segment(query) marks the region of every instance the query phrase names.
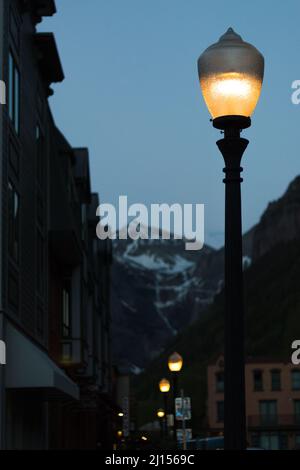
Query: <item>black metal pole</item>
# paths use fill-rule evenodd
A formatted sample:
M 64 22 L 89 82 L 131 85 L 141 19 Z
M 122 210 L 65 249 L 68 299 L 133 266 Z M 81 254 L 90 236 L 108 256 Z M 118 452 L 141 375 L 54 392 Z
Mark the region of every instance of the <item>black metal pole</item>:
M 178 394 L 178 372 L 174 372 L 172 373 L 173 377 L 173 413 L 174 417 L 173 432 L 173 437 L 176 444 L 177 444 L 177 429 L 176 410 L 175 399 L 177 398 Z
M 214 121 L 214 126 L 224 130 L 224 138 L 216 142 L 224 158 L 225 164 L 224 172 L 226 176 L 224 180 L 226 190 L 225 203 L 225 366 L 224 437 L 226 450 L 242 450 L 246 448 L 245 386 L 244 328 L 243 270 L 242 261 L 242 228 L 241 205 L 241 171 L 241 160 L 249 141 L 240 137 L 240 129 L 250 126 L 251 122 L 249 118 L 242 118 L 230 116 Z
M 164 418 L 159 418 L 160 426 L 160 431 L 161 437 L 163 440 L 164 436 L 164 422 L 165 424 Z
M 166 438 L 168 435 L 168 421 L 167 423 L 168 417 L 168 393 L 163 393 L 164 401 L 164 410 L 165 414 L 164 419 L 164 434 Z

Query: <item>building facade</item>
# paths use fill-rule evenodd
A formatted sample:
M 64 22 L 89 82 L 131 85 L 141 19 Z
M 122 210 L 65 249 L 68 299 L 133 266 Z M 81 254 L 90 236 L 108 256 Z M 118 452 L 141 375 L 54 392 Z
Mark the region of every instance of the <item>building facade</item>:
M 64 74 L 54 36 L 50 33 L 37 33 L 36 26 L 44 17 L 56 14 L 55 0 L 0 0 L 0 53 L 1 61 L 0 78 L 6 85 L 6 103 L 0 107 L 0 247 L 0 339 L 6 342 L 7 364 L 0 367 L 0 447 L 4 449 L 42 449 L 111 448 L 114 434 L 114 418 L 118 408 L 112 397 L 110 343 L 110 267 L 112 260 L 110 241 L 99 241 L 96 236 L 98 195 L 91 191 L 88 149 L 84 148 L 73 148 L 56 126 L 47 100 L 53 93 L 50 85 L 64 81 Z
M 247 359 L 245 368 L 247 433 L 248 445 L 268 449 L 300 449 L 300 368 L 288 363 L 263 358 Z M 208 366 L 208 425 L 210 435 L 217 435 L 223 432 L 224 410 L 224 360 L 222 355 L 216 362 Z

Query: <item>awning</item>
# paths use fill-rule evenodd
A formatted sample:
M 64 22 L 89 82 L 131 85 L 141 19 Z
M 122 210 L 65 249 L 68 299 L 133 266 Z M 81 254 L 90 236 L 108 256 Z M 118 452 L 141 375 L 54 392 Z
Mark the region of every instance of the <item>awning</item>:
M 79 387 L 49 358 L 47 354 L 43 351 L 9 323 L 7 321 L 6 328 L 6 344 L 7 354 L 5 370 L 5 381 L 7 389 L 30 391 L 55 392 L 58 397 L 62 395 L 66 398 L 72 397 L 74 399 L 79 400 Z

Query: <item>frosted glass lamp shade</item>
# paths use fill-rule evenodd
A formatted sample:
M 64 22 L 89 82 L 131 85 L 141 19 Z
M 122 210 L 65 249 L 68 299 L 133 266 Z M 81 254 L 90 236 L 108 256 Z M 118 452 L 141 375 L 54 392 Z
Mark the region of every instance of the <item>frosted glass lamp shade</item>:
M 168 366 L 170 371 L 173 372 L 180 372 L 182 368 L 183 364 L 183 360 L 181 356 L 176 352 L 169 357 L 168 362 Z
M 162 393 L 168 393 L 170 390 L 170 382 L 166 379 L 162 379 L 159 383 L 159 388 Z
M 252 45 L 243 41 L 241 37 L 231 28 L 221 37 L 219 41 L 206 49 L 200 57 L 198 61 L 198 69 L 200 84 L 205 102 L 210 113 L 213 119 L 225 116 L 239 116 L 250 117 L 254 111 L 260 96 L 264 73 L 264 59 L 261 53 Z

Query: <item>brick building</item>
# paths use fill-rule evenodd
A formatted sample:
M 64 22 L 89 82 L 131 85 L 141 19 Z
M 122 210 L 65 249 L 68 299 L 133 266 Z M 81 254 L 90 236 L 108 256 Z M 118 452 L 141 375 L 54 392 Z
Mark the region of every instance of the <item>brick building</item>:
M 245 368 L 246 396 L 247 437 L 249 445 L 266 449 L 291 449 L 300 448 L 300 369 L 290 363 L 261 358 L 247 359 Z M 217 435 L 223 432 L 224 410 L 224 360 L 222 355 L 217 361 L 208 366 L 208 425 L 210 435 Z
M 53 34 L 37 33 L 36 26 L 44 16 L 52 16 L 56 11 L 54 0 L 0 0 L 0 78 L 6 85 L 6 105 L 0 106 L 0 248 L 0 338 L 5 341 L 7 350 L 7 365 L 0 368 L 0 449 L 86 448 L 111 448 L 114 437 L 114 418 L 118 409 L 113 400 L 112 391 L 110 344 L 110 267 L 112 259 L 111 243 L 96 239 L 98 195 L 91 190 L 88 150 L 84 148 L 73 148 L 56 126 L 48 102 L 48 97 L 52 94 L 51 85 L 63 81 L 64 74 Z

